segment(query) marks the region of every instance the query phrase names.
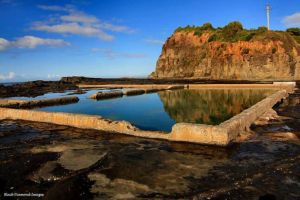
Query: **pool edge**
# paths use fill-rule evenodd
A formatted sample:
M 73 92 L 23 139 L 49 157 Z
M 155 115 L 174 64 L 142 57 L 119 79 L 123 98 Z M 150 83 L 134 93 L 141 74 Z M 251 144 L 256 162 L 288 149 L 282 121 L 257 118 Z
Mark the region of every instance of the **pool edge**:
M 215 126 L 211 125 L 186 123 L 177 123 L 172 127 L 172 131 L 169 133 L 157 131 L 147 131 L 139 129 L 126 121 L 114 121 L 103 118 L 99 116 L 89 115 L 54 112 L 49 112 L 33 110 L 29 110 L 6 108 L 0 108 L 0 120 L 4 119 L 21 120 L 34 121 L 39 122 L 50 123 L 69 126 L 86 129 L 93 129 L 115 133 L 119 133 L 139 137 L 158 139 L 162 139 L 171 141 L 186 142 L 223 146 L 227 146 L 238 137 L 239 132 L 245 130 L 249 129 L 250 125 L 260 116 L 266 112 L 282 99 L 287 97 L 293 90 L 295 86 L 291 85 L 273 85 L 273 88 L 282 89 L 267 97 L 245 110 L 220 124 Z

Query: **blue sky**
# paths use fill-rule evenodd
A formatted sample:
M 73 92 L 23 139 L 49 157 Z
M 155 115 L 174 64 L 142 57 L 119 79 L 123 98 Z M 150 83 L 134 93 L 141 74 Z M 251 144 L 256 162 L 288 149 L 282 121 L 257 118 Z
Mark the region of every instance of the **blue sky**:
M 93 77 L 145 77 L 155 70 L 156 61 L 160 54 L 163 43 L 173 32 L 178 26 L 195 25 L 201 25 L 206 22 L 210 22 L 216 27 L 225 25 L 231 21 L 237 20 L 242 22 L 245 28 L 255 28 L 266 24 L 265 8 L 266 0 L 216 0 L 212 1 L 204 0 L 97 0 L 53 0 L 49 1 L 43 0 L 0 0 L 0 82 L 20 81 L 42 79 L 56 80 L 63 76 L 79 75 Z M 300 27 L 300 6 L 299 1 L 271 0 L 272 11 L 271 16 L 271 29 L 283 30 L 291 26 Z

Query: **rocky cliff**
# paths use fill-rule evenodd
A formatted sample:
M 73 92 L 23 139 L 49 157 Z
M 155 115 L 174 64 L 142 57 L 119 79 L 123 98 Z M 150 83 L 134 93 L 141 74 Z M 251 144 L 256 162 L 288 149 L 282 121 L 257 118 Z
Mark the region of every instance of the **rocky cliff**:
M 192 27 L 178 28 L 167 40 L 164 45 L 160 56 L 157 62 L 156 69 L 149 77 L 154 78 L 196 78 L 213 79 L 217 80 L 221 79 L 240 80 L 291 80 L 300 79 L 300 46 L 298 42 L 300 36 L 284 31 L 269 31 L 262 27 L 256 30 L 245 30 L 239 22 L 233 22 L 222 28 L 215 29 L 209 24 L 205 24 L 201 27 Z

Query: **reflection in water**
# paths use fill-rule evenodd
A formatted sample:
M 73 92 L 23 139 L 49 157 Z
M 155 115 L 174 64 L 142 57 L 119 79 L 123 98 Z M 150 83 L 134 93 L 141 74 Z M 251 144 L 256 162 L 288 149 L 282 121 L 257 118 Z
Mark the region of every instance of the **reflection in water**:
M 177 122 L 185 122 L 205 124 L 218 124 L 224 121 L 250 107 L 270 94 L 274 93 L 274 90 L 262 90 L 254 89 L 256 90 L 246 89 L 217 89 L 215 90 L 178 90 L 170 92 L 160 92 L 159 94 L 160 98 L 164 105 L 164 108 L 169 115 L 171 117 Z

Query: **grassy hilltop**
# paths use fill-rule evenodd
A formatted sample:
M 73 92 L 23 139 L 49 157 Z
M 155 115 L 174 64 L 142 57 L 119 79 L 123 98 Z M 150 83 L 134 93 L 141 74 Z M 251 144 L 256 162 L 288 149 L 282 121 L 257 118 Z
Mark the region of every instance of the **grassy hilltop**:
M 256 40 L 279 40 L 284 39 L 281 37 L 286 37 L 287 35 L 291 36 L 296 40 L 299 45 L 300 43 L 300 28 L 290 28 L 285 31 L 268 31 L 267 27 L 260 27 L 256 29 L 244 29 L 242 24 L 237 21 L 233 21 L 235 22 L 231 22 L 222 28 L 220 27 L 214 28 L 211 23 L 206 23 L 201 26 L 194 26 L 178 27 L 174 32 L 193 32 L 195 36 L 200 36 L 204 33 L 209 33 L 211 34 L 208 40 L 208 42 L 216 41 L 227 42 L 247 41 Z

